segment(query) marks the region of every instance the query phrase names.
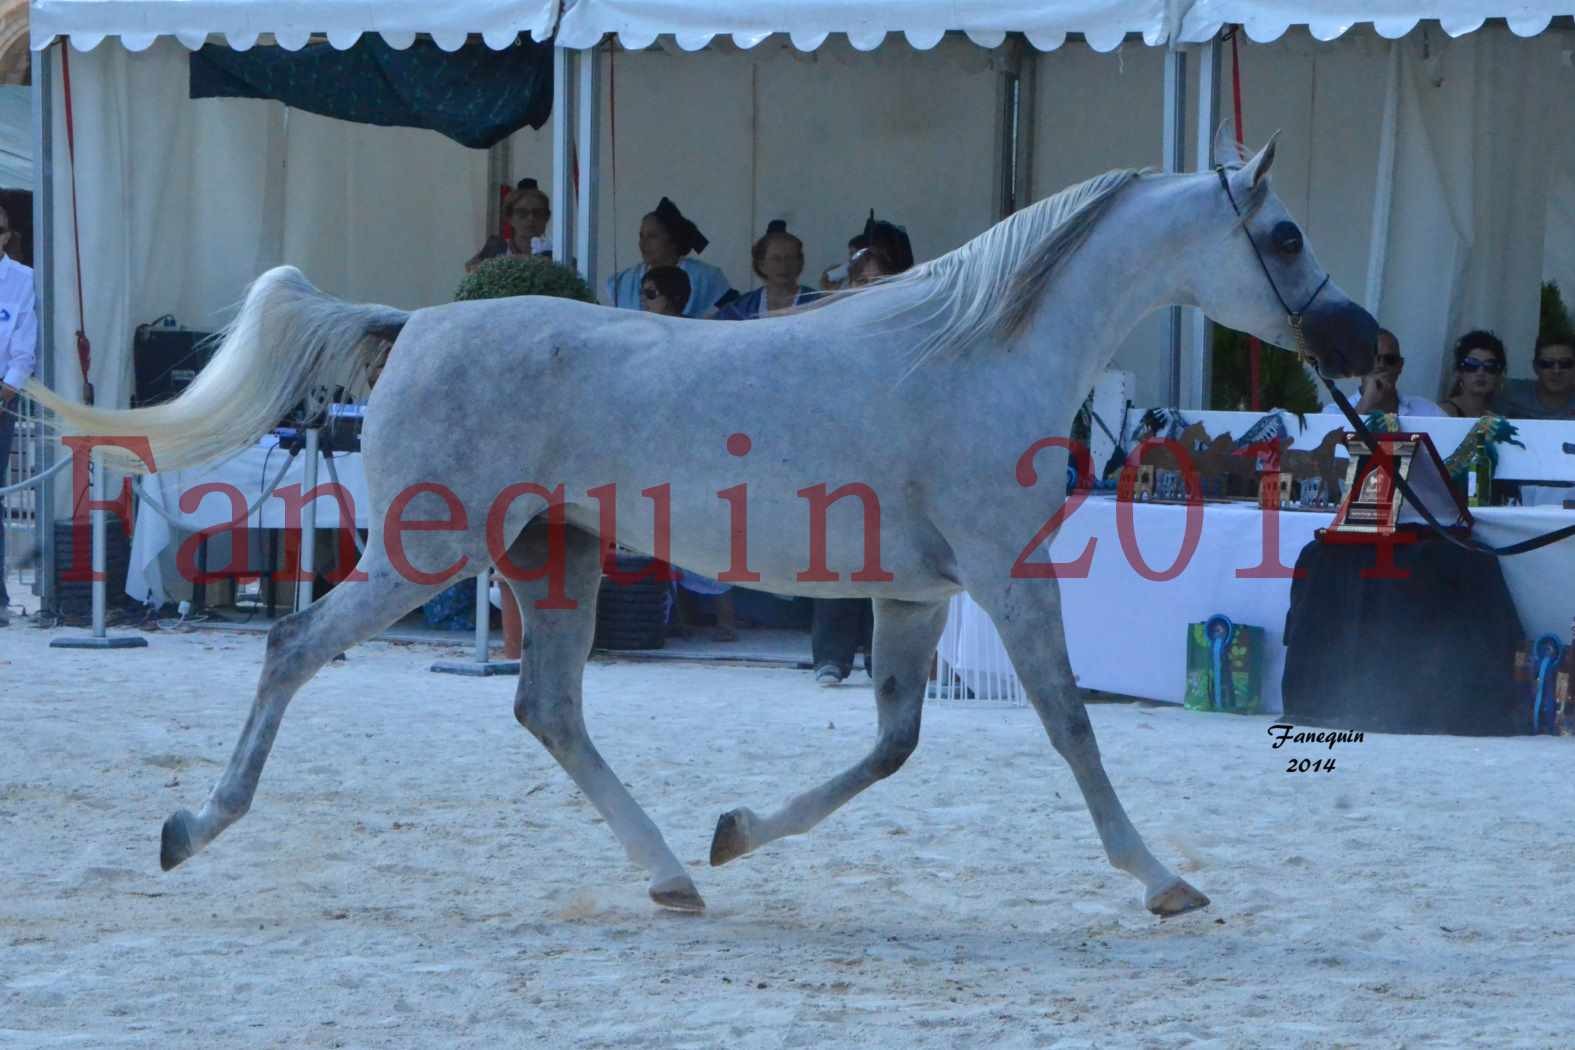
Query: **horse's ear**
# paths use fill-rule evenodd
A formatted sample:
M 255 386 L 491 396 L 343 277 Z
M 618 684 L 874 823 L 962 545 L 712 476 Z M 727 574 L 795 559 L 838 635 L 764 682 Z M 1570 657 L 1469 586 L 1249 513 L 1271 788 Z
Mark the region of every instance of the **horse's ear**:
M 1214 163 L 1228 167 L 1245 168 L 1252 156 L 1236 138 L 1234 117 L 1227 117 L 1218 127 L 1214 136 L 1213 151 Z
M 1277 130 L 1269 141 L 1245 166 L 1244 173 L 1249 185 L 1254 187 L 1267 176 L 1274 160 L 1277 140 L 1279 134 Z

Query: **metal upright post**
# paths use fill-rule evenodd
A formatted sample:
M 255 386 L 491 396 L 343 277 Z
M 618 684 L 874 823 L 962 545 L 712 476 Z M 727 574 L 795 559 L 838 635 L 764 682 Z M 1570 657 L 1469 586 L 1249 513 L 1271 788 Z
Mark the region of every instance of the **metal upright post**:
M 91 496 L 95 506 L 91 513 L 92 564 L 92 633 L 87 636 L 64 636 L 53 639 L 50 644 L 52 648 L 99 649 L 121 649 L 147 647 L 147 639 L 140 635 L 120 635 L 111 637 L 107 633 L 107 525 L 106 512 L 103 508 L 106 490 L 105 467 L 101 462 L 90 463 L 91 477 Z
M 316 500 L 308 498 L 303 508 L 299 558 L 300 576 L 305 578 L 297 582 L 295 612 L 302 612 L 311 605 L 314 599 L 315 561 Z M 312 427 L 305 431 L 305 464 L 303 470 L 304 493 L 311 494 L 317 487 L 319 466 L 320 428 Z
M 33 201 L 35 285 L 38 297 L 38 375 L 46 387 L 55 388 L 54 329 L 54 171 L 52 162 L 54 61 L 57 47 L 69 46 L 63 39 L 35 54 L 32 76 L 33 136 L 35 155 L 35 190 Z M 43 609 L 54 609 L 58 592 L 54 529 L 56 516 L 54 479 L 46 480 L 36 494 L 35 542 L 41 558 L 34 589 Z M 35 414 L 35 438 L 38 444 L 38 470 L 46 472 L 55 460 L 56 442 L 43 426 L 44 418 L 41 408 Z
M 1163 163 L 1166 173 L 1179 173 L 1186 170 L 1186 150 L 1185 118 L 1187 99 L 1187 53 L 1174 43 L 1165 52 L 1164 81 Z M 1183 307 L 1173 306 L 1168 309 L 1168 354 L 1169 370 L 1168 403 L 1171 408 L 1181 406 L 1184 362 L 1183 349 Z
M 1219 109 L 1219 73 L 1221 62 L 1221 44 L 1217 34 L 1211 41 L 1201 46 L 1198 51 L 1197 133 L 1195 146 L 1197 153 L 1196 171 L 1208 171 L 1217 160 L 1213 152 L 1214 138 Z M 1208 409 L 1211 380 L 1211 323 L 1201 310 L 1189 308 L 1191 318 L 1192 366 L 1187 372 L 1179 405 L 1195 409 Z
M 551 231 L 555 261 L 569 263 L 575 248 L 575 213 L 577 206 L 573 202 L 575 167 L 573 152 L 574 106 L 573 51 L 560 46 L 554 46 L 553 106 L 551 118 L 552 128 L 552 145 L 553 194 L 558 205 L 552 209 Z
M 597 250 L 599 186 L 600 51 L 598 47 L 584 50 L 577 56 L 578 72 L 578 96 L 575 101 L 574 113 L 577 130 L 576 141 L 580 171 L 574 230 L 576 264 L 581 275 L 594 290 L 597 285 Z
M 520 661 L 490 660 L 490 599 L 489 595 L 491 571 L 489 567 L 476 576 L 476 621 L 474 642 L 475 646 L 472 660 L 438 660 L 429 667 L 432 672 L 481 677 L 520 673 Z

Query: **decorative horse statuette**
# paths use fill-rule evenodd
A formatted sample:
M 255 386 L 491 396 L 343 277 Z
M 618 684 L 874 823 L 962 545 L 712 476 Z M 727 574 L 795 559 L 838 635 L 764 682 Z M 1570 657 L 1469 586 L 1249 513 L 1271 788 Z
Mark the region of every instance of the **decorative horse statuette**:
M 382 630 L 459 576 L 498 560 L 530 622 L 514 713 L 568 772 L 650 879 L 649 894 L 663 906 L 699 911 L 703 899 L 657 828 L 590 741 L 580 694 L 605 547 L 613 539 L 697 572 L 793 595 L 873 597 L 879 735 L 867 756 L 773 812 L 733 809 L 718 821 L 710 862 L 721 865 L 784 836 L 805 833 L 867 787 L 897 771 L 918 742 L 926 678 L 951 596 L 965 588 L 993 619 L 1052 743 L 1071 766 L 1112 864 L 1142 881 L 1147 909 L 1167 916 L 1204 906 L 1208 899 L 1156 859 L 1126 815 L 1107 777 L 1068 661 L 1056 580 L 1036 571 L 1048 516 L 1062 504 L 1067 451 L 1054 443 L 1125 336 L 1146 313 L 1169 304 L 1195 304 L 1220 323 L 1311 355 L 1329 375 L 1363 374 L 1372 364 L 1377 324 L 1330 282 L 1270 186 L 1273 144 L 1239 167 L 1201 174 L 1107 173 L 1021 211 L 949 254 L 882 283 L 811 308 L 741 326 L 662 317 L 555 299 L 521 298 L 448 304 L 412 312 L 339 302 L 319 292 L 291 267 L 258 278 L 217 355 L 175 402 L 124 412 L 72 405 L 33 383 L 27 389 L 79 433 L 145 437 L 159 468 L 191 465 L 258 439 L 303 398 L 367 365 L 370 335 L 398 340 L 368 405 L 362 444 L 373 526 L 354 581 L 272 627 L 255 701 L 230 762 L 200 810 L 175 812 L 164 824 L 161 859 L 166 870 L 192 857 L 247 811 L 290 698 L 334 655 Z M 655 535 L 658 501 L 670 510 L 670 552 Z

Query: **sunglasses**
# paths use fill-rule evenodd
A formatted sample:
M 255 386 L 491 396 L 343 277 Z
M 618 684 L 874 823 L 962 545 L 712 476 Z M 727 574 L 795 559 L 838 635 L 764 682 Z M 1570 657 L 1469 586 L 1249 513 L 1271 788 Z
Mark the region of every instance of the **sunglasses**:
M 1569 370 L 1575 367 L 1575 358 L 1569 358 L 1549 359 L 1539 358 L 1534 361 L 1535 368 L 1539 370 Z
M 1501 374 L 1504 369 L 1503 364 L 1497 361 L 1485 361 L 1475 358 L 1465 357 L 1456 365 L 1457 371 L 1472 373 L 1480 371 L 1484 371 L 1491 375 Z
M 1395 353 L 1383 353 L 1376 355 L 1375 359 L 1378 364 L 1389 366 L 1395 366 L 1400 364 L 1403 360 L 1402 355 Z
M 665 298 L 659 290 L 652 288 L 647 288 L 642 290 L 642 298 L 648 301 L 653 301 L 660 298 Z
M 520 218 L 547 217 L 551 214 L 547 208 L 516 208 L 511 213 L 513 217 Z

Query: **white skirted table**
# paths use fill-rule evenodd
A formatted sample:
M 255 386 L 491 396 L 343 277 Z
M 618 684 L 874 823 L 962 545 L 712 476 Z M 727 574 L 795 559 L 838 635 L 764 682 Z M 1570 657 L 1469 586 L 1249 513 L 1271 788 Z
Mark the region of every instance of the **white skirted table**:
M 1238 573 L 1262 564 L 1264 515 L 1252 504 L 1207 504 L 1201 509 L 1196 550 L 1171 578 L 1146 578 L 1167 575 L 1181 550 L 1188 514 L 1185 506 L 1147 503 L 1132 504 L 1127 549 L 1123 547 L 1116 500 L 1093 495 L 1066 519 L 1050 548 L 1051 559 L 1070 562 L 1093 538 L 1095 547 L 1086 578 L 1059 581 L 1072 667 L 1082 687 L 1180 704 L 1185 686 L 1185 626 L 1221 612 L 1237 623 L 1264 628 L 1263 696 L 1266 711 L 1281 711 L 1280 682 L 1284 664 L 1283 632 L 1290 598 L 1289 572 L 1278 578 L 1241 578 Z M 1568 541 L 1502 561 L 1503 572 L 1529 638 L 1548 632 L 1568 639 L 1575 583 L 1575 541 Z M 940 654 L 970 691 L 1002 700 L 1022 696 L 993 625 L 971 598 L 955 598 Z M 1543 507 L 1473 509 L 1477 537 L 1495 545 L 1508 544 L 1575 522 L 1575 511 Z M 1316 529 L 1329 525 L 1333 513 L 1285 511 L 1279 515 L 1278 563 L 1290 569 Z
M 176 527 L 144 499 L 138 508 L 126 584 L 127 594 L 138 602 L 153 601 L 160 604 L 170 600 L 176 569 L 175 554 L 188 535 L 226 523 L 236 517 L 231 499 L 223 492 L 206 492 L 189 512 L 181 510 L 182 496 L 206 484 L 232 485 L 247 507 L 258 504 L 247 520 L 249 530 L 300 528 L 299 521 L 289 522 L 287 502 L 277 493 L 258 503 L 264 487 L 279 471 L 290 455 L 271 436 L 232 457 L 201 467 L 152 475 L 144 479 L 144 491 L 180 524 Z M 351 500 L 358 527 L 366 529 L 369 503 L 360 454 L 335 453 L 334 470 Z M 316 501 L 316 528 L 330 530 L 340 528 L 340 510 L 336 499 L 328 495 Z M 303 452 L 290 463 L 277 487 L 303 486 L 307 458 Z M 215 537 L 212 545 L 210 567 L 218 568 L 228 564 L 228 542 Z M 333 482 L 326 464 L 320 458 L 316 481 L 321 488 Z M 255 566 L 260 563 L 255 547 L 248 555 Z

